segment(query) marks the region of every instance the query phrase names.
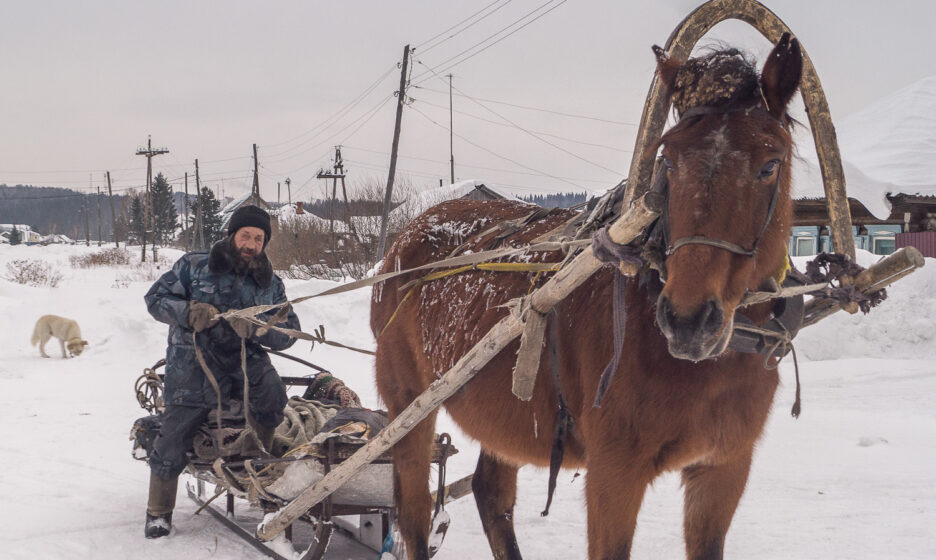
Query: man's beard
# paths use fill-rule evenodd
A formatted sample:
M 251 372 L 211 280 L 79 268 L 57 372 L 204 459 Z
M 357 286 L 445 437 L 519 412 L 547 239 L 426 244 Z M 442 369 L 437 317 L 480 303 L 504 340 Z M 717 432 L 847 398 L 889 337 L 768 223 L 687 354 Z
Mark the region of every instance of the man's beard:
M 236 258 L 235 261 L 235 270 L 237 273 L 242 275 L 247 273 L 251 269 L 255 267 L 258 261 L 259 253 L 257 252 L 239 250 L 235 245 L 234 250 Z

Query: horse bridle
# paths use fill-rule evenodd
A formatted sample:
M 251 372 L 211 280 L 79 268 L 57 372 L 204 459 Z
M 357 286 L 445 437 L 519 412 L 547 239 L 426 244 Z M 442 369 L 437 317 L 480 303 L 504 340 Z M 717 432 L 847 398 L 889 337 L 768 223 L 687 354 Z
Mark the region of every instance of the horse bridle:
M 785 160 L 780 163 L 764 223 L 754 240 L 751 249 L 746 249 L 733 242 L 701 235 L 693 235 L 680 238 L 672 243 L 668 243 L 669 232 L 668 223 L 668 201 L 664 208 L 661 220 L 663 241 L 666 245 L 665 256 L 668 257 L 681 247 L 694 244 L 707 245 L 726 250 L 739 255 L 750 257 L 756 256 L 759 242 L 766 231 L 773 217 L 779 197 L 781 174 Z M 749 111 L 756 108 L 734 109 L 725 109 L 709 106 L 701 106 L 687 110 L 680 118 L 680 122 L 686 119 L 698 117 L 710 114 L 735 112 L 740 110 Z M 668 198 L 668 181 L 661 181 L 656 188 L 664 190 L 663 194 Z M 759 109 L 775 120 L 780 121 L 767 111 Z

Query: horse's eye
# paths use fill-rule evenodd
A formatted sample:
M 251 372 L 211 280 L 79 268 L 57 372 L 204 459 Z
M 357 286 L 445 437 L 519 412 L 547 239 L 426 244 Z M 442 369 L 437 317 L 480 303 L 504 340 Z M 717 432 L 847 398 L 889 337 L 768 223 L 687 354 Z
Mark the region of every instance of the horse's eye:
M 758 175 L 758 179 L 763 179 L 769 177 L 774 174 L 780 162 L 776 159 L 770 161 L 763 166 Z
M 662 161 L 664 166 L 667 171 L 672 171 L 674 170 L 674 166 L 671 161 L 667 158 L 665 157 L 664 156 Z

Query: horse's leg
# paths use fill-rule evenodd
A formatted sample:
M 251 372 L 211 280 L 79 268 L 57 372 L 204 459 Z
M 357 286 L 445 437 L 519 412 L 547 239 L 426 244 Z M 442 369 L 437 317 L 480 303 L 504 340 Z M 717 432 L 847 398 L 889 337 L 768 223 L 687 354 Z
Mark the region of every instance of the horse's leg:
M 586 484 L 587 513 L 588 517 L 589 555 L 590 560 L 629 560 L 638 514 L 646 487 L 652 479 L 649 469 L 642 469 L 628 461 L 626 457 L 616 452 L 606 453 L 604 457 L 589 456 Z
M 429 480 L 432 443 L 437 412 L 433 412 L 416 426 L 393 447 L 394 493 L 394 501 L 397 511 L 397 521 L 407 549 L 409 560 L 429 560 L 428 537 L 430 527 L 430 516 L 432 504 L 429 488 Z M 393 406 L 388 403 L 391 419 L 403 410 L 393 410 Z
M 472 487 L 482 524 L 495 560 L 518 560 L 522 558 L 515 535 L 513 519 L 513 511 L 516 498 L 518 467 L 504 463 L 482 450 L 472 482 Z
M 751 450 L 748 453 L 729 462 L 713 466 L 701 465 L 687 467 L 681 472 L 685 488 L 684 519 L 684 533 L 688 560 L 719 560 L 723 558 L 724 539 L 745 487 L 751 463 Z

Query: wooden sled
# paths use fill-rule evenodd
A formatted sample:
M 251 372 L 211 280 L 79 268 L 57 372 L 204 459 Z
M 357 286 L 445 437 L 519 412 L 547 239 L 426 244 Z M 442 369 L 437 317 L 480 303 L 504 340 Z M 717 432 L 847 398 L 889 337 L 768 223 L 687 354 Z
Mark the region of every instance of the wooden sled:
M 264 510 L 275 511 L 291 500 L 269 494 L 276 502 L 259 497 L 260 507 L 255 507 L 246 497 L 244 487 L 238 483 L 270 466 L 287 466 L 282 478 L 292 471 L 291 484 L 301 483 L 304 471 L 310 471 L 320 479 L 366 444 L 337 435 L 319 444 L 306 444 L 305 455 L 279 458 L 231 460 L 226 462 L 203 460 L 190 453 L 188 465 L 183 472 L 187 494 L 199 507 L 196 514 L 206 511 L 235 534 L 269 557 L 281 560 L 319 560 L 324 558 L 335 533 L 344 537 L 334 543 L 338 558 L 371 558 L 379 556 L 392 526 L 393 502 L 392 455 L 387 451 L 368 465 L 359 477 L 351 480 L 324 500 L 307 509 L 274 542 L 264 543 L 256 537 L 255 530 L 264 517 Z M 470 476 L 445 487 L 444 473 L 447 458 L 457 453 L 448 434 L 436 436 L 432 460 L 441 474 L 439 487 L 444 491 L 442 503 L 470 493 Z M 162 374 L 156 373 L 166 362 L 161 360 L 146 370 L 136 384 L 137 397 L 142 407 L 153 413 L 161 410 Z M 282 376 L 286 388 L 308 386 L 314 378 Z M 295 491 L 296 495 L 317 479 L 313 478 Z M 328 373 L 322 368 L 303 362 L 321 372 Z M 276 353 L 284 357 L 301 361 L 291 356 Z M 274 488 L 279 479 L 265 488 Z M 145 459 L 134 451 L 135 458 Z
M 267 544 L 257 539 L 254 531 L 263 517 L 263 511 L 236 497 L 225 481 L 221 481 L 210 463 L 192 461 L 186 469 L 186 488 L 189 498 L 199 505 L 199 511 L 206 510 L 226 527 L 268 557 L 280 560 L 292 560 L 298 556 L 301 560 L 318 560 L 323 559 L 335 533 L 345 537 L 335 544 L 341 558 L 372 557 L 378 556 L 391 528 L 393 507 L 391 456 L 387 453 L 369 465 L 361 475 L 371 479 L 368 486 L 379 486 L 382 490 L 344 492 L 339 490 L 305 512 L 283 533 L 284 537 Z M 334 438 L 301 459 L 275 459 L 251 461 L 257 469 L 275 462 L 311 461 L 321 465 L 323 473 L 327 474 L 333 466 L 354 454 L 363 444 L 343 443 Z M 447 457 L 457 453 L 447 434 L 442 434 L 435 445 L 432 461 L 443 471 Z M 234 473 L 243 468 L 243 464 L 234 462 L 224 467 Z M 355 486 L 353 480 L 344 486 Z M 460 481 L 462 489 L 466 482 Z

